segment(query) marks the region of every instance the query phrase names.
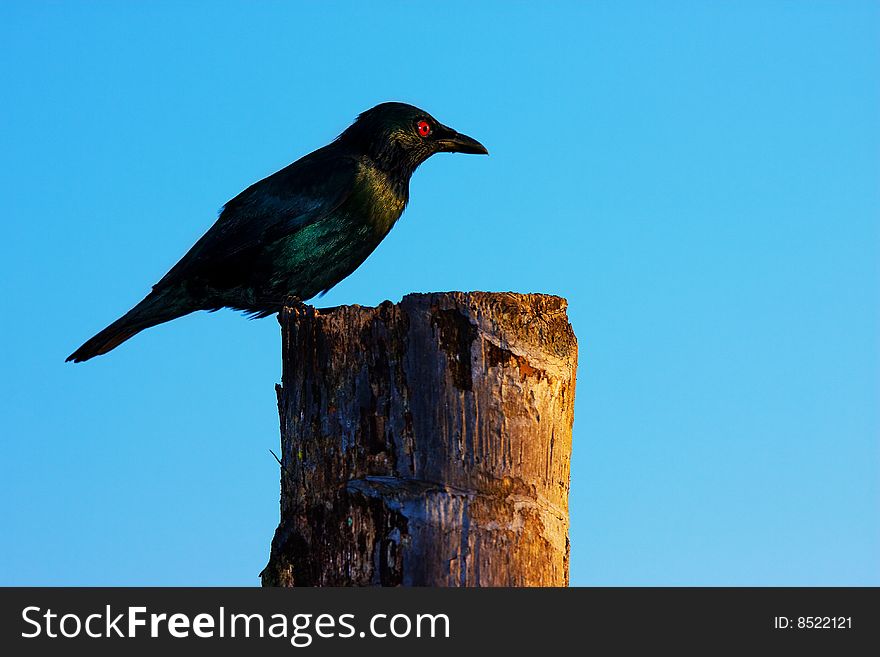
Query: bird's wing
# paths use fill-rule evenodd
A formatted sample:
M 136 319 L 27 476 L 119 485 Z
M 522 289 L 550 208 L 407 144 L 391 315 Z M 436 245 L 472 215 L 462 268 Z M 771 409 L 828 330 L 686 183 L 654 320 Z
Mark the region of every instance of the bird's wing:
M 348 155 L 335 153 L 332 144 L 305 157 L 249 187 L 226 204 L 216 222 L 167 273 L 153 288 L 164 288 L 191 277 L 211 276 L 211 271 L 220 269 L 233 261 L 239 266 L 247 261 L 248 254 L 327 216 L 338 208 L 354 192 L 358 161 Z

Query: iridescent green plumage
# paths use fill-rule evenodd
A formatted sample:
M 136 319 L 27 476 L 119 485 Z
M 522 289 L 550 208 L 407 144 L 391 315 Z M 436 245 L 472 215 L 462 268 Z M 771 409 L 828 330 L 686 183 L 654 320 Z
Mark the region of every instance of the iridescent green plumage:
M 391 229 L 407 205 L 410 177 L 418 166 L 436 152 L 487 153 L 480 143 L 443 125 L 419 108 L 400 103 L 384 103 L 365 112 L 336 140 L 253 185 L 227 203 L 214 225 L 132 310 L 81 346 L 68 360 L 79 362 L 107 352 L 145 328 L 200 310 L 216 310 L 227 306 L 261 318 L 279 311 L 287 297 L 308 299 L 328 290 L 359 267 Z

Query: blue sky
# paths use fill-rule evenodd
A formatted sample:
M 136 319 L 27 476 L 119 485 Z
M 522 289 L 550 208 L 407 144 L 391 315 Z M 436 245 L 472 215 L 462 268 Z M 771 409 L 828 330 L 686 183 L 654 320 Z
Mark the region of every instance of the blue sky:
M 278 515 L 277 416 L 273 386 L 280 376 L 279 328 L 275 320 L 248 321 L 231 312 L 196 314 L 146 332 L 105 357 L 77 366 L 62 362 L 76 346 L 133 305 L 212 223 L 220 206 L 246 186 L 332 139 L 360 111 L 386 99 L 411 102 L 488 145 L 491 157 L 435 156 L 415 174 L 406 215 L 368 261 L 320 302 L 374 304 L 412 291 L 509 290 L 565 295 L 580 347 L 571 496 L 571 582 L 578 585 L 880 585 L 880 258 L 880 5 L 874 2 L 600 3 L 3 3 L 0 7 L 0 151 L 4 241 L 0 242 L 5 319 L 0 325 L 3 345 L 0 584 L 257 585 Z

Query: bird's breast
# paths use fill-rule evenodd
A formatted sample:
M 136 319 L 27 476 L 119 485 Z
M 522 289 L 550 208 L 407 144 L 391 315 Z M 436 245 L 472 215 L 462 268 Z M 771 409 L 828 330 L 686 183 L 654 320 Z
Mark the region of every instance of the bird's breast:
M 277 241 L 270 247 L 265 267 L 270 273 L 271 284 L 263 296 L 276 298 L 291 294 L 306 300 L 330 288 L 354 271 L 381 242 L 402 214 L 406 204 L 406 189 L 401 192 L 383 172 L 367 165 L 359 165 L 352 190 L 343 203 L 318 221 L 310 222 Z
M 408 191 L 408 181 L 401 184 L 392 180 L 389 175 L 373 166 L 361 163 L 358 168 L 357 179 L 352 201 L 354 206 L 359 208 L 364 213 L 364 217 L 380 237 L 384 237 L 401 215 L 407 203 Z

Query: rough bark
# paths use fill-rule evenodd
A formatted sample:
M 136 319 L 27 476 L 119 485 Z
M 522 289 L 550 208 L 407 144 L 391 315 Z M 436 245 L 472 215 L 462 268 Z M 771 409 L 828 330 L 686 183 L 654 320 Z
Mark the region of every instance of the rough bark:
M 301 304 L 285 308 L 280 316 L 283 338 L 283 386 L 278 386 L 282 441 L 281 519 L 261 581 L 267 586 L 427 585 L 432 586 L 562 586 L 568 583 L 568 493 L 577 347 L 562 297 L 534 294 L 455 292 L 407 295 L 398 305 L 386 302 L 377 307 L 345 306 L 323 310 Z

